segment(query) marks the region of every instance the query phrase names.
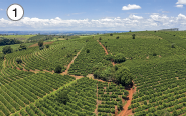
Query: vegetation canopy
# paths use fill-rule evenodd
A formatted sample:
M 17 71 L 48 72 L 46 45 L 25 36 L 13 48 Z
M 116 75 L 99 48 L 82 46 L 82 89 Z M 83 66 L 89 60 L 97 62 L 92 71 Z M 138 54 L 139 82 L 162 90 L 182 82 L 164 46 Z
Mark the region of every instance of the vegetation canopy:
M 39 41 L 38 42 L 38 46 L 41 47 L 43 46 L 43 41 L 41 40 Z
M 59 65 L 57 65 L 54 71 L 56 73 L 61 73 L 62 71 L 62 67 Z
M 2 52 L 5 54 L 14 52 L 13 51 L 13 48 L 12 50 L 11 46 L 7 46 L 3 47 L 3 48 Z

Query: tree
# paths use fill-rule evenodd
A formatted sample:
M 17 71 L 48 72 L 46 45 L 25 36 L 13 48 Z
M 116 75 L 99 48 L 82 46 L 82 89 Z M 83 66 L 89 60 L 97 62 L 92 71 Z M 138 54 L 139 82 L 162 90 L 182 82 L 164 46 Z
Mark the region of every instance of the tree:
M 88 49 L 85 51 L 88 53 L 90 53 L 90 50 Z
M 99 40 L 102 40 L 101 36 L 100 38 L 99 36 Z
M 12 50 L 11 46 L 7 46 L 3 47 L 3 48 L 2 52 L 5 54 L 14 52 L 13 51 L 13 48 Z
M 175 48 L 174 44 L 175 46 L 175 43 L 173 43 L 172 45 L 171 43 L 171 48 Z
M 38 48 L 40 49 L 38 50 L 42 50 L 44 47 L 44 46 L 42 46 Z
M 125 62 L 126 60 L 125 56 L 123 55 L 125 54 L 119 53 L 114 57 L 114 62 L 117 63 Z
M 112 32 L 110 35 L 111 36 L 113 36 Z
M 16 61 L 19 65 L 19 63 L 23 63 L 22 62 L 21 58 L 16 58 Z
M 49 45 L 47 43 L 46 48 L 49 48 Z
M 153 55 L 154 56 L 158 55 L 154 52 Z
M 61 73 L 62 71 L 62 67 L 59 65 L 57 65 L 54 71 L 56 73 Z
M 117 106 L 118 110 L 118 111 L 123 110 L 123 107 L 122 102 L 119 102 Z
M 172 116 L 178 116 L 177 111 L 175 109 L 172 114 Z
M 19 48 L 18 47 L 19 51 L 28 49 L 26 47 L 26 45 L 22 44 L 21 44 Z
M 147 105 L 147 101 L 145 99 L 144 104 Z
M 117 36 L 116 39 L 119 39 L 119 36 Z
M 134 40 L 136 35 L 135 34 L 132 35 L 133 37 Z
M 56 100 L 60 103 L 63 103 L 65 106 L 66 104 L 69 100 L 68 95 L 68 91 L 66 90 L 62 91 L 62 90 L 58 92 L 56 96 Z
M 105 56 L 105 59 L 107 60 L 111 60 L 115 57 L 111 54 L 109 54 Z
M 41 47 L 43 46 L 43 41 L 41 40 L 39 41 L 38 42 L 38 46 Z
M 131 31 L 132 30 L 128 31 L 131 32 Z
M 93 73 L 95 78 L 103 79 L 103 80 L 107 81 L 111 80 L 114 81 L 115 80 L 114 75 L 115 71 L 114 67 L 107 67 L 102 65 L 104 64 L 101 63 L 99 63 L 93 67 Z
M 116 72 L 116 76 L 117 82 L 125 86 L 126 85 L 131 85 L 132 84 L 132 80 L 133 78 L 131 74 L 129 69 L 126 67 L 123 66 L 119 68 Z

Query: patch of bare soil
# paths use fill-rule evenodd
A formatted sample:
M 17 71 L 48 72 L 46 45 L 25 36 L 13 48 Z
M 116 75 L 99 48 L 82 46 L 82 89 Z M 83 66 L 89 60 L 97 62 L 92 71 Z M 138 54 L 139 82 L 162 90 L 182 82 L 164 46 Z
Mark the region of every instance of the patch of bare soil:
M 146 59 L 149 59 L 149 56 L 147 56 Z
M 4 58 L 3 65 L 4 68 L 6 68 L 5 61 L 6 63 L 6 58 Z
M 98 106 L 103 102 L 97 99 L 97 102 L 95 111 L 92 113 L 96 113 L 94 114 L 98 115 Z
M 98 105 L 100 105 L 102 101 L 97 99 L 97 101 L 95 102 L 97 102 L 95 111 L 94 112 L 97 116 L 98 114 Z M 97 92 L 96 95 L 98 99 L 98 83 L 97 85 Z M 90 74 L 89 74 L 89 75 L 93 76 Z
M 125 105 L 124 105 L 123 109 L 118 116 L 129 116 L 126 114 L 132 114 L 133 116 L 132 111 L 133 110 L 128 110 L 128 107 L 131 105 L 132 97 L 135 91 L 136 91 L 136 87 L 135 86 L 133 90 L 131 87 L 129 91 L 128 89 L 129 93 L 128 97 L 129 99 Z M 134 84 L 133 83 L 133 85 L 134 85 Z
M 119 115 L 118 114 L 118 109 L 116 104 L 115 109 L 115 116 Z
M 76 80 L 84 77 L 85 76 L 80 76 L 72 75 L 68 75 L 76 78 Z
M 30 72 L 34 72 L 35 74 L 40 72 L 36 71 L 30 69 Z
M 54 73 L 44 69 L 43 71 L 46 72 L 48 72 L 52 74 Z
M 52 42 L 43 42 L 43 45 L 50 44 L 51 44 L 55 41 L 50 41 Z M 30 49 L 30 47 L 34 47 L 38 46 L 38 43 L 36 43 L 34 44 L 29 46 Z
M 94 75 L 93 74 L 88 74 L 87 77 L 91 78 L 89 79 L 94 79 Z
M 159 57 L 161 57 L 160 54 Z

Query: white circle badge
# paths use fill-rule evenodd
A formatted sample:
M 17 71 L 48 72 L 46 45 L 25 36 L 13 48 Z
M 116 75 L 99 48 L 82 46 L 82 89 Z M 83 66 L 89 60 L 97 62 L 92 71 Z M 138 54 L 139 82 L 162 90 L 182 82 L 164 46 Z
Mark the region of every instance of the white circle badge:
M 23 16 L 24 14 L 24 10 L 21 5 L 17 4 L 13 4 L 9 6 L 7 10 L 7 15 L 10 20 L 16 21 L 20 20 Z

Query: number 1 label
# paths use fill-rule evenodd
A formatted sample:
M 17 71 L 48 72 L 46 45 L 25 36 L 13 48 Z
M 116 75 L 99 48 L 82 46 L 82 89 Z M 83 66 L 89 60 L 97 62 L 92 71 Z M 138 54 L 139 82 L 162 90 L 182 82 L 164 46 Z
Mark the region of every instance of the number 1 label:
M 9 19 L 13 21 L 17 21 L 21 19 L 22 18 L 24 14 L 24 10 L 22 6 L 18 4 L 13 4 L 9 6 L 7 10 L 7 15 Z
M 16 8 L 12 11 L 15 11 L 15 17 L 17 17 L 17 13 L 16 15 L 17 11 L 17 9 Z

